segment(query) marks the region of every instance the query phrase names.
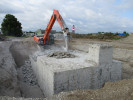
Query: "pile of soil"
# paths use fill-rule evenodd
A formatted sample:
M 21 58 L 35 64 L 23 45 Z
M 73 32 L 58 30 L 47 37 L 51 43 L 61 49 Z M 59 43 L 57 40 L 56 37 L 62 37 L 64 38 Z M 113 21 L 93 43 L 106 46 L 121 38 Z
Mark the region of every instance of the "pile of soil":
M 53 57 L 58 59 L 65 58 L 75 58 L 76 56 L 68 52 L 61 52 L 57 51 L 59 52 L 55 52 L 53 53 L 48 55 L 48 57 Z
M 48 98 L 46 99 L 49 100 L 133 100 L 133 88 L 132 83 L 133 85 L 133 80 L 131 79 L 129 80 L 123 80 L 116 82 L 109 82 L 105 83 L 105 86 L 103 88 L 95 90 L 89 90 L 91 89 L 83 90 L 78 90 L 67 92 L 63 92 Z

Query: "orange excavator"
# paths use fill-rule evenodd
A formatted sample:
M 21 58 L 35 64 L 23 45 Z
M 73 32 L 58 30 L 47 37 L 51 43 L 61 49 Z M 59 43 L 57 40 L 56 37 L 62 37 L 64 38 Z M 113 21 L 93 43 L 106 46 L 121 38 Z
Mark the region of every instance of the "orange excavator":
M 58 11 L 59 10 L 55 10 L 54 8 L 54 11 L 49 22 L 49 24 L 48 24 L 44 34 L 44 36 L 34 36 L 34 40 L 39 44 L 45 44 L 43 45 L 48 44 L 52 41 L 50 41 L 51 39 L 50 40 L 50 35 L 49 35 L 52 28 L 54 24 L 56 19 L 57 19 L 58 22 L 63 32 L 65 37 L 66 49 L 68 49 L 68 41 L 67 37 L 68 31 L 69 30 L 65 23 L 63 19 Z

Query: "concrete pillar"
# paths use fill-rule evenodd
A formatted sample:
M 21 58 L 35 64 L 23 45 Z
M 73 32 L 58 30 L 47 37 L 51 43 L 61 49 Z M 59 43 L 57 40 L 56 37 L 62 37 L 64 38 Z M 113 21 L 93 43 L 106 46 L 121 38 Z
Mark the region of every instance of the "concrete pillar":
M 89 61 L 93 61 L 94 62 L 98 65 L 104 63 L 112 63 L 112 60 L 113 50 L 112 46 L 111 46 L 107 44 L 89 44 L 88 59 Z

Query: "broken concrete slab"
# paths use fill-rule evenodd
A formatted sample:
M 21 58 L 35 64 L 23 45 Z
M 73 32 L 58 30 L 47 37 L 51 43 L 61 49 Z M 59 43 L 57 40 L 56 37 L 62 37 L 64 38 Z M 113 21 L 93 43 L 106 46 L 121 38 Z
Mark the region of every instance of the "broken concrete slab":
M 47 56 L 50 57 L 54 57 L 59 59 L 66 58 L 75 58 L 76 56 L 68 52 L 61 52 L 57 51 L 57 52 L 52 53 Z

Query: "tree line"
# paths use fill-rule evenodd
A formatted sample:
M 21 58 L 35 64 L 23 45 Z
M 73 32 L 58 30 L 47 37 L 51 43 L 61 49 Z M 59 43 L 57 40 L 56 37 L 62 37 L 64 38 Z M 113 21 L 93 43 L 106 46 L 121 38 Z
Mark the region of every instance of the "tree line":
M 17 36 L 18 37 L 23 35 L 22 30 L 21 24 L 14 15 L 8 14 L 7 14 L 3 20 L 2 24 L 1 25 L 1 30 L 4 35 L 13 36 Z

